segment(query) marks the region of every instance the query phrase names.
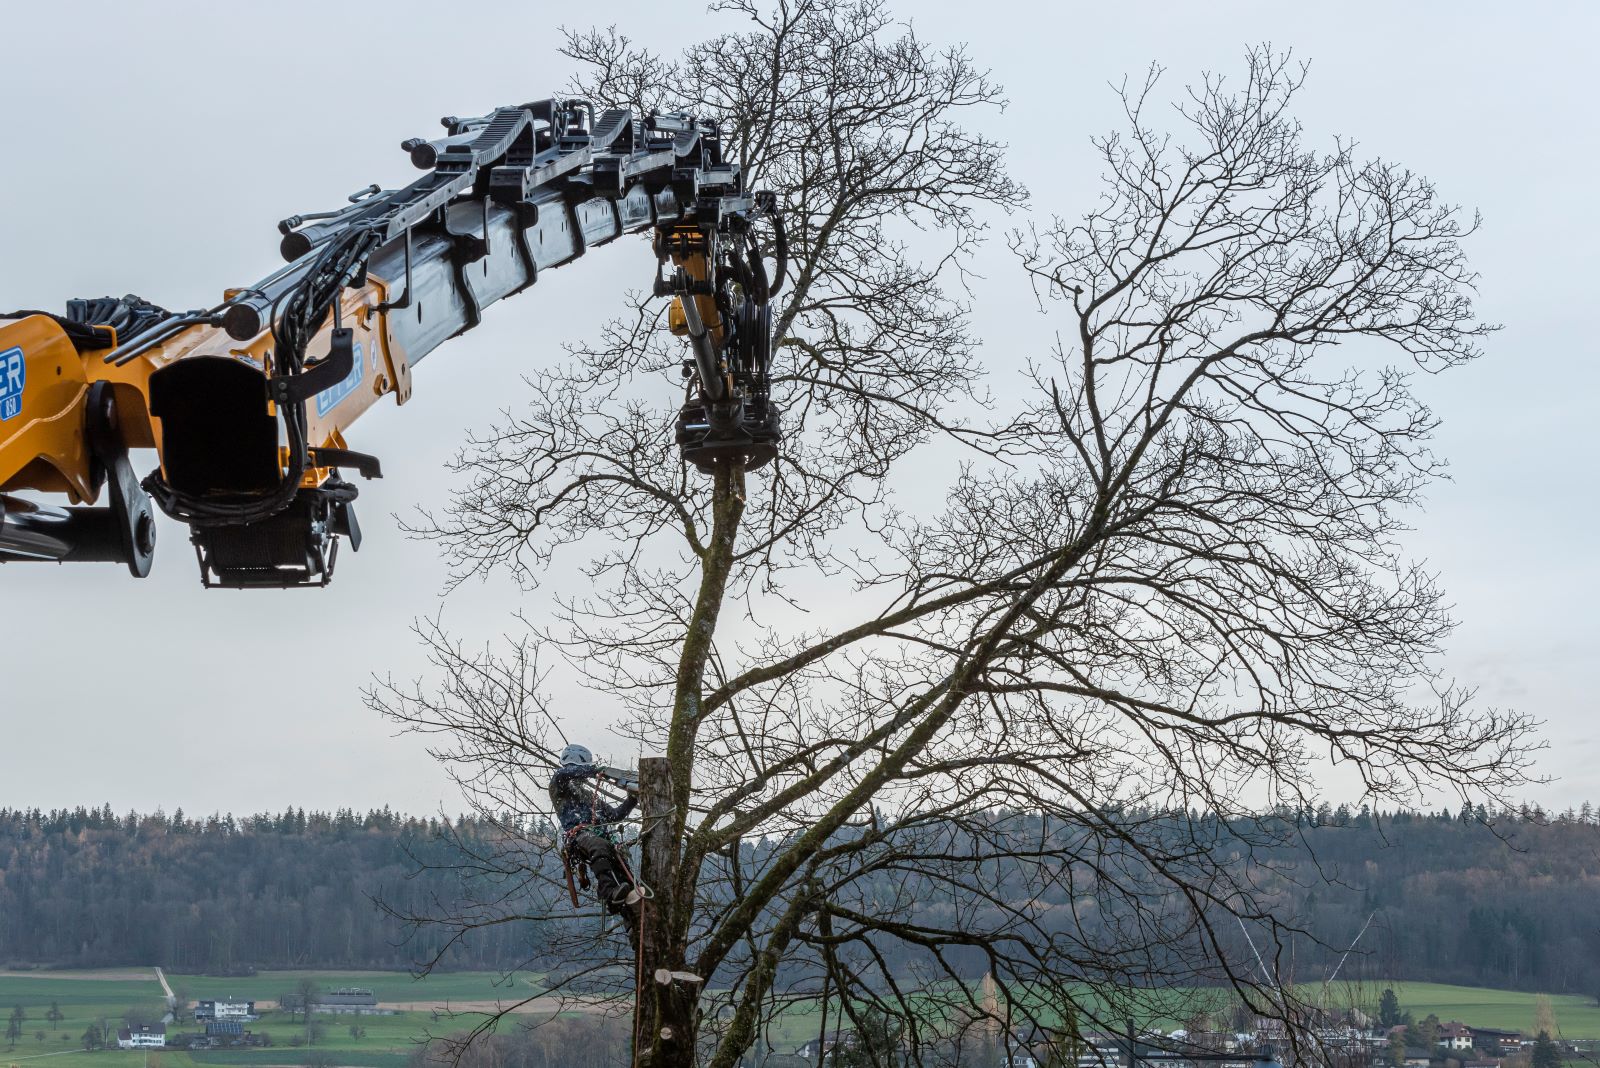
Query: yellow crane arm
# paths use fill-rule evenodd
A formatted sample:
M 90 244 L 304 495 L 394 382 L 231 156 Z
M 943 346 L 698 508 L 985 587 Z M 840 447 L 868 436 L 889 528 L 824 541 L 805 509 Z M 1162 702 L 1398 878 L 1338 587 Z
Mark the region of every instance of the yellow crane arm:
M 337 210 L 289 217 L 280 223 L 283 267 L 251 286 L 227 291 L 217 307 L 177 314 L 133 298 L 69 302 L 65 315 L 24 311 L 0 316 L 0 561 L 119 561 L 140 577 L 149 572 L 156 530 L 151 504 L 189 526 L 206 586 L 326 585 L 341 537 L 360 547 L 348 471 L 379 478 L 379 460 L 348 448 L 347 432 L 386 393 L 403 404 L 412 392 L 412 367 L 434 349 L 478 323 L 487 307 L 534 284 L 540 275 L 624 234 L 655 230 L 658 296 L 672 296 L 671 326 L 689 341 L 690 400 L 677 412 L 676 441 L 686 460 L 707 471 L 723 463 L 751 469 L 773 458 L 781 436 L 780 411 L 770 400 L 770 299 L 786 272 L 782 225 L 771 195 L 746 192 L 739 165 L 724 160 L 716 124 L 687 115 L 595 110 L 587 101 L 551 99 L 445 121 L 446 135 L 402 144 L 424 176 L 400 189 L 367 187 Z M 154 448 L 160 464 L 142 481 L 133 475 L 128 452 Z M 65 497 L 66 504 L 37 501 L 24 493 Z M 770 278 L 765 261 L 769 247 L 777 258 Z

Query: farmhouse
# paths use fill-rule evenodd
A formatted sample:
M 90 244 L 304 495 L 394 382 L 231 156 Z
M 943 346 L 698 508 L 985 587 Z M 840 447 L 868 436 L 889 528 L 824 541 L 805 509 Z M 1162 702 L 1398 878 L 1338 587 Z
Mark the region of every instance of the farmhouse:
M 225 999 L 199 1000 L 194 1011 L 194 1016 L 197 1021 L 215 1020 L 253 1021 L 259 1018 L 252 1000 Z
M 205 1034 L 183 1033 L 168 1034 L 166 1049 L 186 1049 L 192 1051 L 216 1049 L 229 1049 L 270 1046 L 270 1036 L 264 1033 L 257 1034 L 245 1029 L 242 1022 L 207 1020 Z
M 820 1056 L 826 1058 L 840 1042 L 840 1037 L 837 1032 L 833 1038 L 814 1038 L 801 1045 L 796 1051 L 797 1055 L 809 1061 L 816 1059 Z
M 319 1013 L 364 1015 L 385 1015 L 392 1014 L 393 1010 L 379 1009 L 374 993 L 369 989 L 354 987 L 347 987 L 315 995 L 311 1011 Z
M 1507 1052 L 1515 1052 L 1533 1044 L 1521 1031 L 1479 1027 L 1471 1027 L 1476 1048 L 1487 1050 L 1500 1049 Z
M 1438 1043 L 1448 1049 L 1454 1051 L 1471 1051 L 1474 1047 L 1474 1030 L 1465 1024 L 1455 1021 L 1449 1021 L 1440 1026 L 1438 1034 Z
M 141 1025 L 135 1029 L 123 1028 L 117 1032 L 117 1043 L 119 1048 L 132 1049 L 164 1048 L 166 1044 L 165 1024 Z

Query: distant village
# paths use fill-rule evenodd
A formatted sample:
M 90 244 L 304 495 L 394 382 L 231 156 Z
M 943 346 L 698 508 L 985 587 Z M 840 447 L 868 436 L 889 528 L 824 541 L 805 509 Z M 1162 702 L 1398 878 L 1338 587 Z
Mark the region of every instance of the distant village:
M 984 1011 L 974 1015 L 961 1038 L 950 1038 L 950 1063 L 978 1068 L 1303 1068 L 1561 1068 L 1567 1060 L 1594 1060 L 1596 1042 L 1552 1039 L 1553 1024 L 1536 1034 L 1429 1016 L 1419 1022 L 1400 1012 L 1392 991 L 1385 991 L 1378 1019 L 1357 1010 L 1323 1014 L 1293 1042 L 1282 1020 L 1269 1017 L 1234 1017 L 1235 1030 L 1212 1029 L 1198 1016 L 1190 1027 L 1168 1031 L 1066 1032 L 1035 1027 L 1023 1033 L 1007 1026 L 990 981 L 985 980 Z M 255 1001 L 226 996 L 196 1001 L 191 1014 L 193 1029 L 179 1029 L 184 1013 L 175 1009 L 160 1023 L 132 1024 L 116 1032 L 116 1046 L 132 1050 L 211 1050 L 274 1046 L 272 1035 L 253 1026 L 269 1011 L 291 1028 L 286 1044 L 299 1046 L 322 1027 L 312 1017 L 393 1015 L 396 1010 L 380 1007 L 373 990 L 348 986 L 324 992 L 307 988 L 280 996 L 272 1010 L 260 1010 Z M 912 1063 L 911 1051 L 884 1026 L 867 1029 L 867 1036 L 840 1021 L 831 1031 L 792 1049 L 744 1061 L 744 1068 L 858 1068 Z
M 1567 1059 L 1593 1060 L 1597 1043 L 1564 1041 L 1547 1036 L 1428 1017 L 1425 1021 L 1384 1025 L 1357 1011 L 1330 1016 L 1321 1026 L 1312 1027 L 1297 1048 L 1280 1019 L 1256 1018 L 1253 1029 L 1242 1031 L 1178 1030 L 1112 1034 L 1090 1030 L 1074 1036 L 1034 1029 L 1024 1034 L 1007 1034 L 1004 1026 L 991 1020 L 976 1021 L 953 1061 L 988 1068 L 1270 1068 L 1313 1064 L 1323 1068 L 1560 1068 Z M 761 1068 L 844 1068 L 873 1063 L 910 1063 L 910 1049 L 901 1048 L 887 1057 L 869 1054 L 861 1037 L 853 1028 L 808 1041 L 792 1054 L 772 1054 L 760 1063 Z
M 167 1049 L 200 1050 L 273 1046 L 270 1033 L 251 1028 L 262 1016 L 254 1000 L 227 998 L 197 1000 L 191 1016 L 198 1030 L 177 1032 L 178 1012 L 169 1013 L 167 1022 L 126 1026 L 116 1033 L 116 1046 L 125 1049 Z M 325 992 L 310 992 L 279 997 L 277 1011 L 306 1018 L 314 1014 L 341 1015 L 393 1015 L 395 1010 L 380 1007 L 373 992 L 365 988 L 347 987 Z M 291 1044 L 300 1044 L 301 1036 L 297 1028 Z

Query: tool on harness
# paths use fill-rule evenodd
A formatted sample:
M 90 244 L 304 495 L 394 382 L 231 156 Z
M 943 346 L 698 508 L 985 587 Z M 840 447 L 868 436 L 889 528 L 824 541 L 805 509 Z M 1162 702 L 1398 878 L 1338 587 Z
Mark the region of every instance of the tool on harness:
M 566 882 L 572 905 L 575 909 L 581 907 L 574 881 L 574 867 L 567 849 L 562 849 L 561 856 L 564 868 Z M 578 874 L 578 882 L 586 893 L 591 886 L 587 865 L 580 864 L 576 866 Z

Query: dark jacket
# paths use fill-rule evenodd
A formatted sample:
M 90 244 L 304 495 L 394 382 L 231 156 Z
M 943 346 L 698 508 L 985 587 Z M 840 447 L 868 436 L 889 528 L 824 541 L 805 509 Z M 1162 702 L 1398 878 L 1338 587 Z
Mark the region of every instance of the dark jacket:
M 574 830 L 588 825 L 614 823 L 626 819 L 635 807 L 636 799 L 631 795 L 619 805 L 608 805 L 600 796 L 591 781 L 599 775 L 598 769 L 592 766 L 567 765 L 560 768 L 553 774 L 549 788 L 551 802 L 564 833 L 571 834 Z

